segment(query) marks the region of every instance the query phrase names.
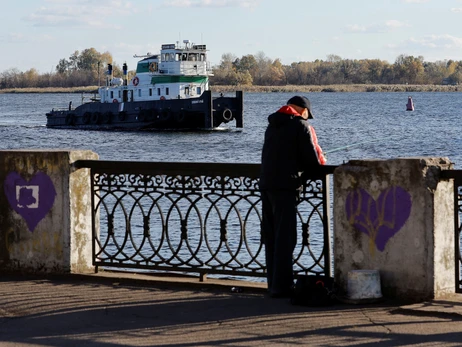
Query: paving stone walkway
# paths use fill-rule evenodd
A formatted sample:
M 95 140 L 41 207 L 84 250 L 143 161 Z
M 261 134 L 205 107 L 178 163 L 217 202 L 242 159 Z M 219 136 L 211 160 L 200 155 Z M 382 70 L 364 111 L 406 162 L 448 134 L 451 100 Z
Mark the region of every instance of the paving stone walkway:
M 64 277 L 40 278 L 0 276 L 0 347 L 25 346 L 114 346 L 308 346 L 462 346 L 462 297 L 456 294 L 447 299 L 409 305 L 405 305 L 388 301 L 366 305 L 339 304 L 329 307 L 318 308 L 294 306 L 286 299 L 272 299 L 266 296 L 263 284 L 249 284 L 242 282 L 211 280 L 202 283 L 188 278 L 155 278 L 148 276 L 111 274 L 100 274 L 87 276 L 73 275 Z M 238 285 L 241 291 L 230 290 Z

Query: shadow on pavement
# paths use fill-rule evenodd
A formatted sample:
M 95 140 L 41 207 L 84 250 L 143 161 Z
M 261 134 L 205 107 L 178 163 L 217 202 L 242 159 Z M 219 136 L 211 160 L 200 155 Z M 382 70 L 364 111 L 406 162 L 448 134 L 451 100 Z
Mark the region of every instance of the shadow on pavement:
M 341 304 L 329 307 L 314 308 L 291 305 L 288 299 L 270 299 L 264 294 L 244 290 L 240 293 L 203 287 L 193 289 L 164 284 L 161 288 L 154 283 L 135 284 L 113 281 L 52 280 L 43 279 L 11 279 L 0 281 L 0 346 L 176 346 L 237 346 L 292 345 L 335 346 L 350 344 L 357 346 L 389 346 L 460 341 L 462 328 L 455 328 L 460 325 L 460 318 L 411 316 L 397 311 L 397 307 L 386 303 L 366 306 Z

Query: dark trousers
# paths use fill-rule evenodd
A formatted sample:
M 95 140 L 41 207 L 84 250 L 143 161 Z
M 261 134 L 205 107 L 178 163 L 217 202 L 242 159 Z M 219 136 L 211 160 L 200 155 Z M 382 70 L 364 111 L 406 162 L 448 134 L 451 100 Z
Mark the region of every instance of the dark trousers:
M 298 192 L 294 191 L 284 191 L 261 191 L 262 207 L 262 231 L 263 241 L 265 245 L 268 291 L 272 294 L 280 294 L 289 293 L 293 283 L 293 252 L 296 244 L 297 234 L 296 228 L 297 214 L 297 202 Z

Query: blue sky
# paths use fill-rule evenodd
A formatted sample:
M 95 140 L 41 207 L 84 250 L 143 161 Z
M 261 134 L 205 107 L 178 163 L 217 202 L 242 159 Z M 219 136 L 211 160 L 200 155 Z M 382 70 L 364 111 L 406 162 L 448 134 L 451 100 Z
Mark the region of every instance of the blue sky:
M 137 61 L 132 55 L 158 52 L 161 44 L 188 39 L 197 44 L 206 44 L 209 51 L 209 58 L 213 65 L 219 64 L 223 54 L 231 53 L 238 57 L 249 54 L 264 53 L 266 57 L 273 59 L 279 58 L 283 64 L 327 58 L 332 53 L 344 59 L 381 59 L 393 63 L 400 54 L 423 56 L 426 61 L 449 60 L 462 60 L 462 0 L 219 0 L 19 0 L 3 2 L 0 14 L 0 41 L 2 53 L 0 57 L 0 73 L 13 67 L 23 71 L 35 68 L 41 73 L 52 72 L 61 58 L 68 59 L 73 52 L 93 47 L 100 52 L 110 51 L 116 64 L 127 63 L 130 69 L 134 69 Z

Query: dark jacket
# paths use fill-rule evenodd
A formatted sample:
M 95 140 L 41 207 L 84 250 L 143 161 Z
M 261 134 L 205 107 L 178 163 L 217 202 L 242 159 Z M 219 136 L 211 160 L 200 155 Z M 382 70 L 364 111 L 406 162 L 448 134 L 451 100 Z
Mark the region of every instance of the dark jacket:
M 259 185 L 261 190 L 295 190 L 300 188 L 303 184 L 301 176 L 304 171 L 315 170 L 320 166 L 324 159 L 318 157 L 318 153 L 322 156 L 320 148 L 317 144 L 316 136 L 309 123 L 298 114 L 292 107 L 285 106 L 275 113 L 271 114 L 268 118 L 269 125 L 266 129 L 262 154 L 260 181 Z

